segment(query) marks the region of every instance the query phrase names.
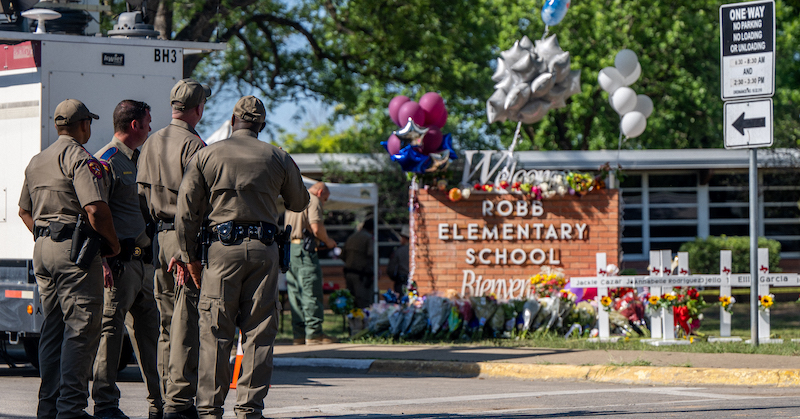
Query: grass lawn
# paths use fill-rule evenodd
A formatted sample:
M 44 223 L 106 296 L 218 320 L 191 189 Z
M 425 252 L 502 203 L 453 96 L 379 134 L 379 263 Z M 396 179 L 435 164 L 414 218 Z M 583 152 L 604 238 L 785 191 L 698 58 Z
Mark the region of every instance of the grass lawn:
M 379 344 L 423 344 L 516 347 L 538 347 L 572 349 L 605 349 L 713 353 L 751 353 L 796 356 L 800 355 L 800 343 L 792 343 L 791 339 L 800 339 L 800 305 L 793 302 L 777 302 L 771 310 L 771 330 L 773 337 L 784 338 L 784 344 L 762 344 L 757 347 L 744 343 L 708 343 L 704 337 L 719 335 L 719 308 L 715 306 L 706 309 L 699 333 L 704 336 L 695 337 L 691 345 L 662 346 L 658 347 L 643 343 L 638 338 L 622 339 L 615 343 L 591 343 L 583 339 L 566 339 L 552 334 L 518 339 L 490 339 L 468 342 L 438 341 L 402 341 L 395 339 L 365 337 L 352 343 Z M 750 335 L 750 317 L 748 296 L 739 294 L 734 309 L 731 335 L 749 339 Z M 343 318 L 326 309 L 323 329 L 326 334 L 348 341 L 348 335 L 343 325 Z M 292 342 L 291 315 L 287 309 L 283 319 L 279 323 L 278 342 Z M 706 296 L 706 301 L 714 301 L 716 297 Z

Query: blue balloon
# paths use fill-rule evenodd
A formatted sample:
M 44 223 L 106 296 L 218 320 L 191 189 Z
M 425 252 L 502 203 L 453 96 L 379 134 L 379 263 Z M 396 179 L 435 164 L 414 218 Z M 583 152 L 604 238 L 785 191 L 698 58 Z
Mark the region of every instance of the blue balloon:
M 430 157 L 422 154 L 415 148 L 409 145 L 400 150 L 398 154 L 390 155 L 391 160 L 400 164 L 402 169 L 407 172 L 418 173 L 423 173 L 432 166 L 433 161 Z M 458 158 L 456 153 L 452 146 L 452 135 L 448 133 L 443 138 L 441 149 L 436 152 L 448 151 L 450 161 Z M 388 152 L 388 142 L 384 141 L 380 143 Z
M 541 15 L 542 19 L 546 25 L 551 26 L 557 25 L 565 16 L 570 5 L 570 0 L 545 0 L 545 3 L 542 9 Z

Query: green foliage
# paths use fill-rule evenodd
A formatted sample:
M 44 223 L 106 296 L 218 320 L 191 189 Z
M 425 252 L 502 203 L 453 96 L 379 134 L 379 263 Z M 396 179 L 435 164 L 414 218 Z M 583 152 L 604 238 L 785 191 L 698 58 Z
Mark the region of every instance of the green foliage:
M 425 91 L 438 91 L 445 98 L 450 116 L 444 131 L 453 133 L 456 149 L 493 148 L 510 144 L 516 124 L 512 122 L 486 124 L 485 102 L 494 90 L 491 78 L 498 54 L 524 35 L 539 40 L 546 29 L 540 18 L 541 0 L 479 0 L 454 2 L 447 0 L 295 0 L 245 0 L 213 2 L 185 0 L 176 8 L 166 1 L 152 0 L 147 7 L 166 9 L 167 35 L 173 39 L 227 42 L 228 50 L 208 56 L 187 56 L 185 72 L 215 83 L 219 91 L 258 92 L 270 110 L 285 102 L 303 103 L 309 97 L 336 108 L 331 122 L 353 120 L 354 127 L 341 136 L 318 133 L 329 140 L 321 143 L 318 148 L 353 151 L 374 150 L 395 128 L 388 116 L 387 106 L 393 95 L 404 94 L 417 100 Z M 720 96 L 719 1 L 666 2 L 611 0 L 584 0 L 574 2 L 562 22 L 549 30 L 571 56 L 571 68 L 582 70 L 582 92 L 572 97 L 565 108 L 551 111 L 543 121 L 523 128 L 524 138 L 517 150 L 608 149 L 617 148 L 619 116 L 608 105 L 608 95 L 599 88 L 596 77 L 603 67 L 612 66 L 616 52 L 627 47 L 638 54 L 643 72 L 633 89 L 652 98 L 656 108 L 643 135 L 622 144 L 622 148 L 722 148 L 722 102 Z M 775 146 L 796 147 L 800 141 L 800 84 L 800 5 L 793 1 L 776 1 L 777 78 L 774 99 Z M 112 0 L 116 12 L 120 3 Z
M 683 243 L 679 250 L 683 252 L 688 252 L 690 268 L 693 273 L 716 274 L 720 272 L 720 250 L 732 250 L 732 273 L 750 273 L 750 244 L 749 237 L 745 236 L 730 237 L 723 235 L 721 236 L 710 236 L 705 239 L 697 238 L 692 242 Z M 758 248 L 769 248 L 769 264 L 771 272 L 779 272 L 780 254 L 781 245 L 779 241 L 758 237 Z

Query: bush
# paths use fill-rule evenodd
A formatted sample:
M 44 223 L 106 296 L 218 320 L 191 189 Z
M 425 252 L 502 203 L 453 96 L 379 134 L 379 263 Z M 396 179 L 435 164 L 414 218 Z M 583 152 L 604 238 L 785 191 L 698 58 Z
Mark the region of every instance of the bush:
M 720 250 L 732 250 L 732 273 L 750 273 L 750 242 L 748 236 L 740 236 L 730 237 L 723 235 L 721 236 L 710 236 L 705 239 L 697 238 L 692 242 L 683 243 L 680 247 L 680 251 L 689 253 L 689 263 L 692 273 L 701 274 L 718 274 L 720 267 Z M 780 254 L 781 245 L 779 241 L 758 237 L 758 248 L 769 248 L 769 260 L 770 272 L 779 272 Z

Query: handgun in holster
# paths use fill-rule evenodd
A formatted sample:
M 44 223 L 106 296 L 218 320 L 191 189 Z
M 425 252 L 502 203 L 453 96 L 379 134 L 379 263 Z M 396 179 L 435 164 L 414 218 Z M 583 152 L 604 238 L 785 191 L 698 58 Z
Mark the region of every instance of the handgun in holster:
M 211 231 L 207 222 L 202 225 L 198 234 L 198 258 L 204 267 L 208 267 L 209 257 L 209 249 L 211 245 Z
M 70 260 L 74 262 L 81 269 L 86 270 L 90 267 L 94 259 L 98 254 L 103 246 L 103 238 L 96 232 L 92 228 L 80 214 L 77 220 L 75 229 L 72 238 L 72 245 L 70 255 Z
M 279 263 L 280 269 L 282 273 L 286 273 L 289 269 L 290 265 L 291 249 L 291 233 L 292 229 L 291 225 L 287 225 L 284 231 L 278 234 L 277 239 L 279 254 Z

